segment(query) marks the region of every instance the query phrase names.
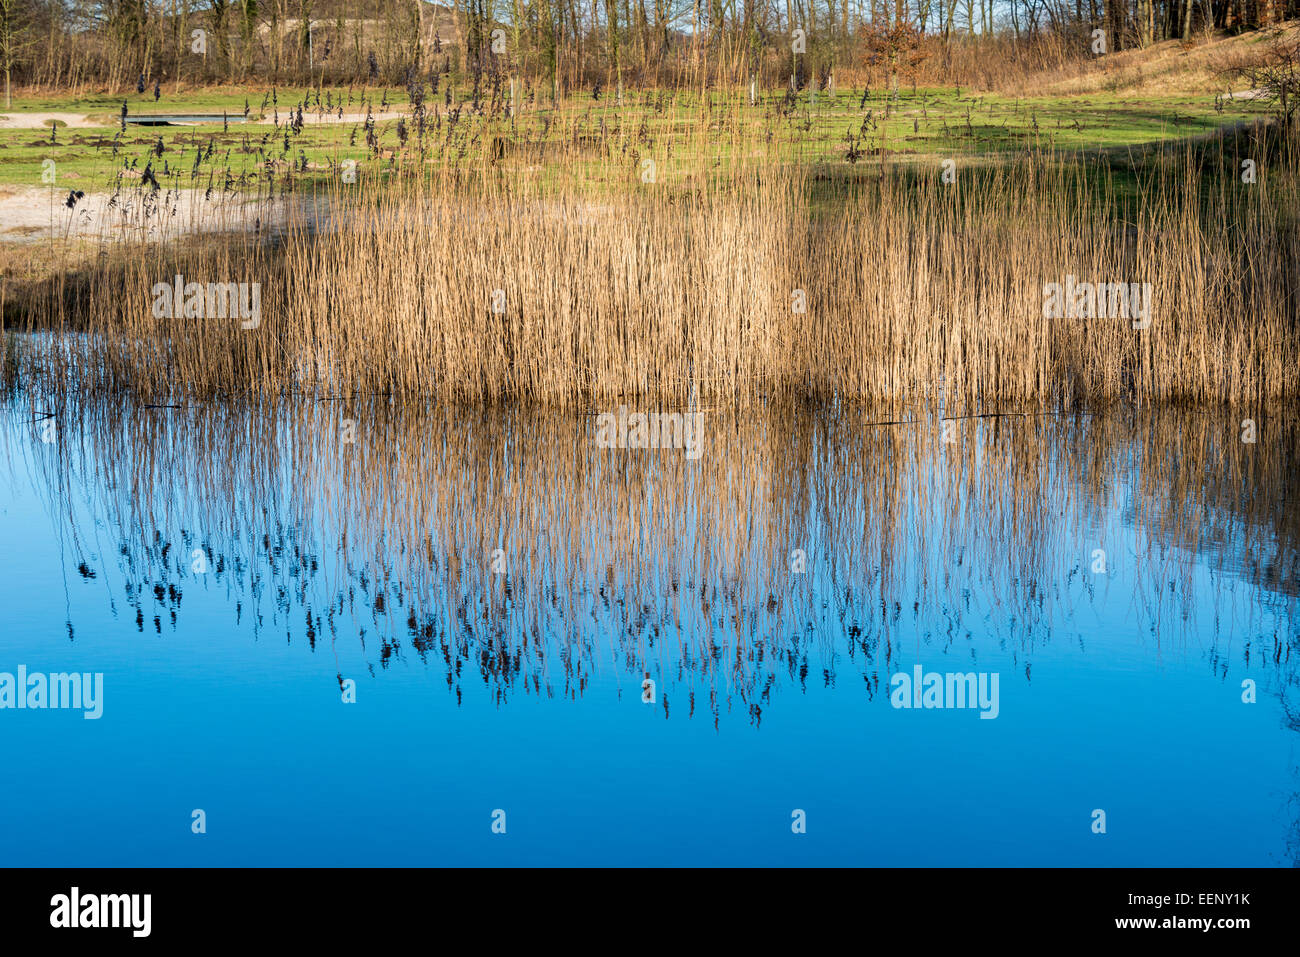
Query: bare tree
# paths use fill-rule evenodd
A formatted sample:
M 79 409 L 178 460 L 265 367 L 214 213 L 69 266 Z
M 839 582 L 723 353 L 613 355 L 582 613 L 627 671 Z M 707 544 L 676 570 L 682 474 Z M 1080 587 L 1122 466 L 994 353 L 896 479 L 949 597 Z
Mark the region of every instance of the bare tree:
M 23 44 L 22 29 L 16 0 L 0 0 L 0 66 L 4 73 L 6 110 L 12 106 L 12 73 L 17 61 L 20 48 Z
M 1269 43 L 1256 62 L 1230 69 L 1225 74 L 1228 78 L 1245 81 L 1253 89 L 1261 91 L 1262 100 L 1275 104 L 1283 129 L 1292 129 L 1296 111 L 1300 103 L 1300 38 L 1287 39 L 1280 37 Z

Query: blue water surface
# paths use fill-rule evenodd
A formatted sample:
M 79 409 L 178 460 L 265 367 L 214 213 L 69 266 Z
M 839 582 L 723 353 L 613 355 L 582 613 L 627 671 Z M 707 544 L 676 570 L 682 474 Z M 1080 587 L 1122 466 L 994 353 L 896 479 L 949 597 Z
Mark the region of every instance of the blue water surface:
M 0 861 L 7 865 L 876 865 L 1293 866 L 1300 851 L 1300 754 L 1295 717 L 1294 529 L 1290 515 L 1291 448 L 1239 448 L 1193 415 L 970 426 L 958 450 L 914 427 L 904 437 L 792 419 L 717 427 L 704 458 L 592 449 L 583 419 L 474 421 L 459 439 L 441 422 L 363 427 L 357 472 L 341 470 L 329 423 L 249 425 L 259 413 L 125 412 L 66 422 L 47 444 L 28 407 L 7 409 L 0 463 L 0 671 L 103 673 L 103 717 L 87 721 L 78 710 L 1 709 Z M 920 664 L 926 671 L 998 673 L 1001 692 L 996 720 L 971 709 L 901 709 L 890 705 L 890 677 Z M 657 682 L 654 704 L 641 701 L 645 674 Z M 806 571 L 792 572 L 792 548 L 805 550 Z M 344 703 L 340 680 L 355 681 L 355 703 Z M 205 812 L 207 833 L 192 832 L 193 810 Z M 1243 703 L 1244 680 L 1256 682 L 1256 703 Z M 510 571 L 491 569 L 494 543 Z M 283 457 L 257 462 L 269 442 Z

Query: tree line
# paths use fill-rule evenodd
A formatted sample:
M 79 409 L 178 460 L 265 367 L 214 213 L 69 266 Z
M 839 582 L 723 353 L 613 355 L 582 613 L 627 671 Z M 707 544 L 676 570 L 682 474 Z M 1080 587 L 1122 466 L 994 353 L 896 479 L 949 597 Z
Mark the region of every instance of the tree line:
M 1103 30 L 1106 51 L 1146 47 L 1162 39 L 1188 38 L 1209 30 L 1245 31 L 1265 27 L 1300 15 L 1300 0 L 449 0 L 447 6 L 416 0 L 18 0 L 0 0 L 0 62 L 7 86 L 122 91 L 156 84 L 273 82 L 287 84 L 398 83 L 431 73 L 476 77 L 509 75 L 556 92 L 575 88 L 752 83 L 824 84 L 834 75 L 916 73 L 979 56 L 1013 58 L 1097 56 L 1096 31 Z

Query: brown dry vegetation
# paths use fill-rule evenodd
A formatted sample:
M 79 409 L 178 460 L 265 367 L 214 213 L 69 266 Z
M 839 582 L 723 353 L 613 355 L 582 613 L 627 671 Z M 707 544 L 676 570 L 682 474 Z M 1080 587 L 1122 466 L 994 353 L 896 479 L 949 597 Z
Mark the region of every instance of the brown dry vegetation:
M 594 195 L 484 171 L 390 185 L 386 190 L 336 195 L 333 228 L 319 232 L 291 219 L 275 243 L 250 234 L 180 247 L 123 240 L 82 273 L 61 277 L 24 309 L 33 326 L 86 333 L 76 352 L 33 345 L 28 377 L 114 395 L 126 390 L 147 400 L 318 390 L 331 394 L 380 393 L 463 402 L 515 400 L 579 407 L 637 396 L 664 402 L 793 398 L 943 402 L 956 410 L 1004 400 L 1052 405 L 1128 398 L 1245 404 L 1295 396 L 1299 385 L 1294 289 L 1299 201 L 1295 178 L 1280 167 L 1253 185 L 1203 177 L 1190 155 L 1144 181 L 1139 202 L 1118 204 L 1095 171 L 1031 154 L 945 188 L 933 174 L 914 181 L 890 174 L 838 192 L 830 206 L 813 203 L 807 174 L 794 166 L 766 168 L 741 162 L 724 174 L 673 188 L 635 182 Z M 154 319 L 150 290 L 178 273 L 196 282 L 262 282 L 262 326 L 245 332 L 236 320 Z M 1140 332 L 1124 319 L 1044 319 L 1044 285 L 1069 276 L 1092 282 L 1152 283 L 1152 324 Z M 795 289 L 806 293 L 807 311 L 795 311 Z M 497 289 L 504 291 L 504 312 L 492 309 Z
M 1293 25 L 1283 25 L 1238 36 L 1208 34 L 1195 42 L 1167 41 L 1144 50 L 1123 50 L 1101 58 L 1083 59 L 1040 77 L 1044 92 L 1065 95 L 1105 92 L 1130 95 L 1136 93 L 1157 95 L 1228 92 L 1224 76 L 1236 67 L 1257 61 L 1270 43 L 1295 39 L 1300 29 Z

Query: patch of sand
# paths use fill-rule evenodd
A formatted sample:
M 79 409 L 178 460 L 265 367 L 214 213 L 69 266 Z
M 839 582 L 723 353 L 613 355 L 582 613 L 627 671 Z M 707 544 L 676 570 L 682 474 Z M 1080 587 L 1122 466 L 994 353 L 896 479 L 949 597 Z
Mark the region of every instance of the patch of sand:
M 0 116 L 0 129 L 29 129 L 48 128 L 47 120 L 61 120 L 68 128 L 81 129 L 110 129 L 118 124 L 91 121 L 91 114 L 84 114 L 65 112 L 12 112 Z M 333 125 L 365 122 L 367 113 L 346 112 L 340 117 L 337 112 L 328 113 L 303 112 L 304 124 Z M 221 122 L 221 114 L 205 110 L 188 110 L 178 108 L 170 112 L 181 115 L 206 115 L 212 117 L 212 122 Z M 373 118 L 377 123 L 394 121 L 406 114 L 391 110 L 386 112 L 374 113 Z M 254 125 L 271 126 L 274 122 L 274 112 L 270 112 L 260 119 L 251 118 L 239 126 Z M 281 124 L 287 123 L 290 115 L 288 109 L 280 111 Z M 139 117 L 151 115 L 146 113 L 130 113 L 129 117 Z M 243 114 L 233 111 L 230 115 L 233 120 Z M 176 126 L 197 125 L 189 123 L 175 123 Z M 158 114 L 169 113 L 159 109 Z
M 0 242 L 19 243 L 66 239 L 100 242 L 127 237 L 160 242 L 189 234 L 258 230 L 276 231 L 285 224 L 291 209 L 306 215 L 295 220 L 317 226 L 324 206 L 314 205 L 311 199 L 259 200 L 236 194 L 213 193 L 211 198 L 205 198 L 205 190 L 158 190 L 127 188 L 116 194 L 90 192 L 77 199 L 72 207 L 67 206 L 71 188 L 8 187 L 0 191 Z
M 0 129 L 20 129 L 47 128 L 47 121 L 52 120 L 62 121 L 68 128 L 102 128 L 103 124 L 90 122 L 86 114 L 59 112 L 22 112 L 0 115 Z

